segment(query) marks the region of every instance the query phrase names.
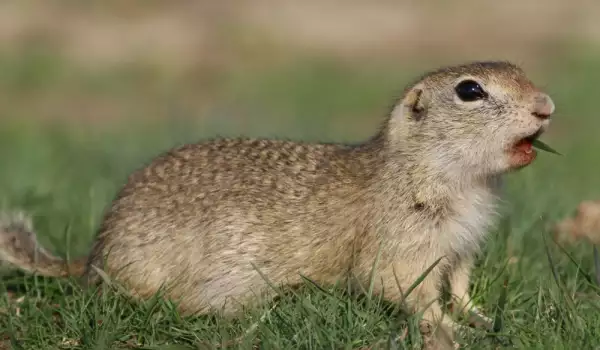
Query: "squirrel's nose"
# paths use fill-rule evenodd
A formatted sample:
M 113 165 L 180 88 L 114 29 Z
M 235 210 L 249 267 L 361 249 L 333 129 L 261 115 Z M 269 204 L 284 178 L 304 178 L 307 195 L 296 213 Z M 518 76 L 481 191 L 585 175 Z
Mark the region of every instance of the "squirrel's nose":
M 534 108 L 532 114 L 536 117 L 542 119 L 546 119 L 550 117 L 553 113 L 555 109 L 554 103 L 549 95 L 540 92 L 535 96 L 534 101 Z

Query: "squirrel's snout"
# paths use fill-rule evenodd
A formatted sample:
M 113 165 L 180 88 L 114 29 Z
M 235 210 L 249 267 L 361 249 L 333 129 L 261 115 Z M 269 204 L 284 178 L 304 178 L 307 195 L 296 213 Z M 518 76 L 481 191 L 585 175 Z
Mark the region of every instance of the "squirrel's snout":
M 534 105 L 532 113 L 535 117 L 542 119 L 546 119 L 550 117 L 554 113 L 555 107 L 554 103 L 548 94 L 539 92 L 534 98 Z

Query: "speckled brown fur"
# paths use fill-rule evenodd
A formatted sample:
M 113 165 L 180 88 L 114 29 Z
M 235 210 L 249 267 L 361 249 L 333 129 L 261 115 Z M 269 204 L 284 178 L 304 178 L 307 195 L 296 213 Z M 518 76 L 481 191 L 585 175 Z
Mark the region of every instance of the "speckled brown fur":
M 468 292 L 470 271 L 476 254 L 494 217 L 494 207 L 500 176 L 525 165 L 523 155 L 511 153 L 515 142 L 547 127 L 548 119 L 540 117 L 539 110 L 549 115 L 554 109 L 551 99 L 537 90 L 518 67 L 506 62 L 480 62 L 446 68 L 426 74 L 407 88 L 378 132 L 370 139 L 358 145 L 312 144 L 278 140 L 220 139 L 183 146 L 161 155 L 144 168 L 134 172 L 107 211 L 88 261 L 85 275 L 96 281 L 94 265 L 139 297 L 148 298 L 162 287 L 167 288 L 166 296 L 178 301 L 183 314 L 217 312 L 232 315 L 242 306 L 254 302 L 255 293 L 264 293 L 268 286 L 255 268 L 259 269 L 272 283 L 290 285 L 301 283 L 300 273 L 324 285 L 351 277 L 356 282 L 366 284 L 379 251 L 374 290 L 394 302 L 402 301 L 402 293 L 439 257 L 445 258 L 405 301 L 412 310 L 425 310 L 424 318 L 429 321 L 442 320 L 443 327 L 451 336 L 454 324 L 442 311 L 438 299 L 442 278 L 449 277 L 456 306 L 473 309 Z M 38 249 L 14 250 L 14 241 L 1 240 L 0 257 L 24 269 L 50 275 L 64 275 L 64 262 L 54 257 L 35 265 L 30 258 Z M 477 80 L 490 95 L 484 101 L 464 102 L 457 99 L 454 85 L 467 78 Z M 16 234 L 23 240 L 35 238 L 33 234 Z M 8 237 L 11 231 L 7 227 L 0 235 Z

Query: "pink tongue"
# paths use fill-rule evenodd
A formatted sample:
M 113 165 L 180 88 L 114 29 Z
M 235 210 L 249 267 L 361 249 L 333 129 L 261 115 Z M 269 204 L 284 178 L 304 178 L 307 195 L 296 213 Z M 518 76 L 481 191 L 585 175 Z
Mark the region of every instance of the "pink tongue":
M 532 144 L 531 142 L 527 140 L 523 140 L 516 145 L 516 147 L 519 151 L 526 152 L 530 152 L 532 149 Z

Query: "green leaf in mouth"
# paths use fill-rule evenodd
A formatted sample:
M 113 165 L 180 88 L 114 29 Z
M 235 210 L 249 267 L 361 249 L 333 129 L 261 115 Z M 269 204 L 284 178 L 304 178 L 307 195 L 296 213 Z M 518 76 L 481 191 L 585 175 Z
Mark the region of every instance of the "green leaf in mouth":
M 537 139 L 532 141 L 532 146 L 538 149 L 548 152 L 558 155 L 562 155 L 562 154 L 558 152 L 543 142 Z

